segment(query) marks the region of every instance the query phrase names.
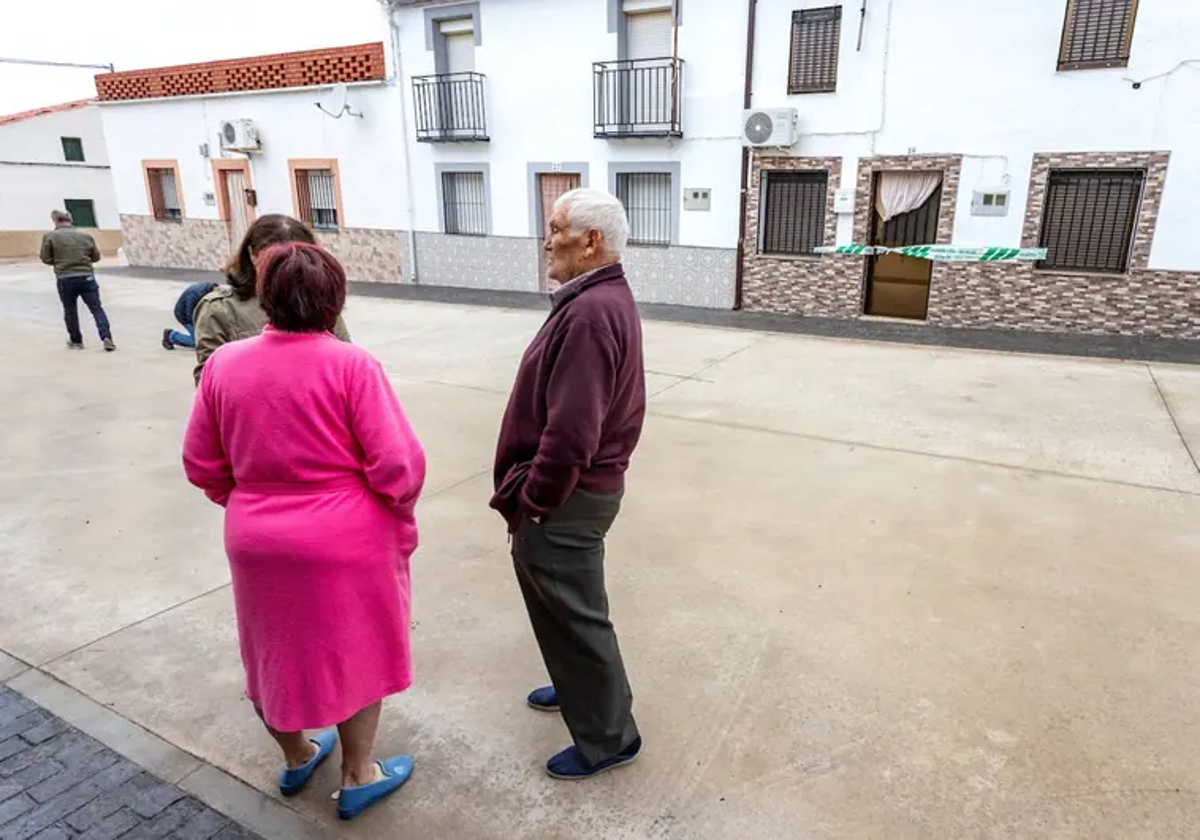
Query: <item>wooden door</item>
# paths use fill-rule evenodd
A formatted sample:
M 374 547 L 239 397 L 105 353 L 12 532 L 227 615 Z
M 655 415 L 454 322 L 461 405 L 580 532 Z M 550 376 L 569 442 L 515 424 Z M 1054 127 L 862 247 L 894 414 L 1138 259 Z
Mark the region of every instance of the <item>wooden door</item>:
M 253 208 L 249 205 L 245 172 L 241 169 L 222 169 L 221 174 L 222 185 L 229 216 L 229 232 L 232 252 L 238 248 L 253 218 Z
M 538 207 L 538 224 L 544 238 L 549 235 L 548 224 L 553 212 L 554 205 L 558 198 L 565 193 L 581 186 L 581 176 L 577 173 L 543 173 L 538 175 L 539 202 Z M 547 265 L 545 249 L 539 248 L 539 287 L 544 291 L 548 290 Z
M 893 254 L 867 258 L 867 289 L 864 312 L 869 315 L 922 320 L 926 319 L 932 268 L 932 261 Z M 936 243 L 937 227 L 942 191 L 940 185 L 921 207 L 883 222 L 876 211 L 874 189 L 871 198 L 872 216 L 870 244 L 895 247 Z M 875 190 L 880 178 L 876 175 Z

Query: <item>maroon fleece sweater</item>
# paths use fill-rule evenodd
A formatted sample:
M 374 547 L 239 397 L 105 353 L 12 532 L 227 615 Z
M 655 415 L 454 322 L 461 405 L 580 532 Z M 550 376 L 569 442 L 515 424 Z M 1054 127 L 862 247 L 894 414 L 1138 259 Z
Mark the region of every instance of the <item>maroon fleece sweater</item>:
M 542 516 L 559 508 L 577 487 L 603 495 L 623 490 L 625 473 L 641 434 L 646 405 L 646 394 L 640 318 L 620 262 L 598 270 L 554 302 L 551 313 L 523 356 L 500 430 L 494 470 L 495 493 L 490 505 L 501 513 L 514 531 L 523 516 Z

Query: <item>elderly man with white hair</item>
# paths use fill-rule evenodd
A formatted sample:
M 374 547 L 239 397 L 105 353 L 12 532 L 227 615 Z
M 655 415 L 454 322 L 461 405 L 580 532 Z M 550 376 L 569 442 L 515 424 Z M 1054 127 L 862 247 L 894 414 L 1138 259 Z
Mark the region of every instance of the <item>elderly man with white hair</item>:
M 609 613 L 604 578 L 605 536 L 617 516 L 624 491 L 624 476 L 640 436 L 647 407 L 640 318 L 620 261 L 630 232 L 625 210 L 615 197 L 595 190 L 579 189 L 564 194 L 556 203 L 545 244 L 549 279 L 560 285 L 553 291 L 551 312 L 522 359 L 500 431 L 494 474 L 496 492 L 490 503 L 508 522 L 516 574 L 552 685 L 535 690 L 527 699 L 533 709 L 561 713 L 575 744 L 549 759 L 546 772 L 559 779 L 584 779 L 634 761 L 642 744 L 632 713 L 632 695 Z

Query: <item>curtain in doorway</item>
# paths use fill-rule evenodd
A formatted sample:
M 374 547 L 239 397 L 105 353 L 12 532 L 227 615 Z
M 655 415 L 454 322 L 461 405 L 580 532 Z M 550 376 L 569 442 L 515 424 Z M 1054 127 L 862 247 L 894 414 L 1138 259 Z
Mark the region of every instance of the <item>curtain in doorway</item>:
M 941 172 L 899 172 L 885 171 L 880 173 L 875 208 L 884 222 L 902 214 L 918 209 L 932 196 L 941 183 Z

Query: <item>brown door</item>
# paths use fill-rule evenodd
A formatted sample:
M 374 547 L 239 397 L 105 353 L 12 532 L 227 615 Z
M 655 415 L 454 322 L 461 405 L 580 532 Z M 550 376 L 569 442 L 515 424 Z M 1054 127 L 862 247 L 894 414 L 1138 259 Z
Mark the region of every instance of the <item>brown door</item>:
M 239 247 L 247 229 L 254 216 L 254 211 L 248 202 L 246 175 L 242 169 L 221 169 L 221 184 L 229 214 L 229 232 L 232 252 Z
M 932 268 L 932 261 L 893 254 L 885 254 L 877 257 L 868 257 L 865 312 L 870 315 L 922 320 L 926 319 Z M 915 210 L 898 215 L 885 222 L 875 210 L 875 194 L 878 189 L 880 175 L 876 174 L 872 194 L 872 219 L 870 244 L 895 247 L 936 243 L 938 217 L 942 192 L 940 185 L 922 205 Z
M 538 207 L 538 224 L 544 238 L 548 233 L 548 223 L 553 213 L 553 207 L 558 198 L 565 193 L 581 186 L 581 176 L 577 173 L 543 173 L 538 175 L 539 202 Z M 539 288 L 544 291 L 548 289 L 546 272 L 547 268 L 545 249 L 539 249 Z

